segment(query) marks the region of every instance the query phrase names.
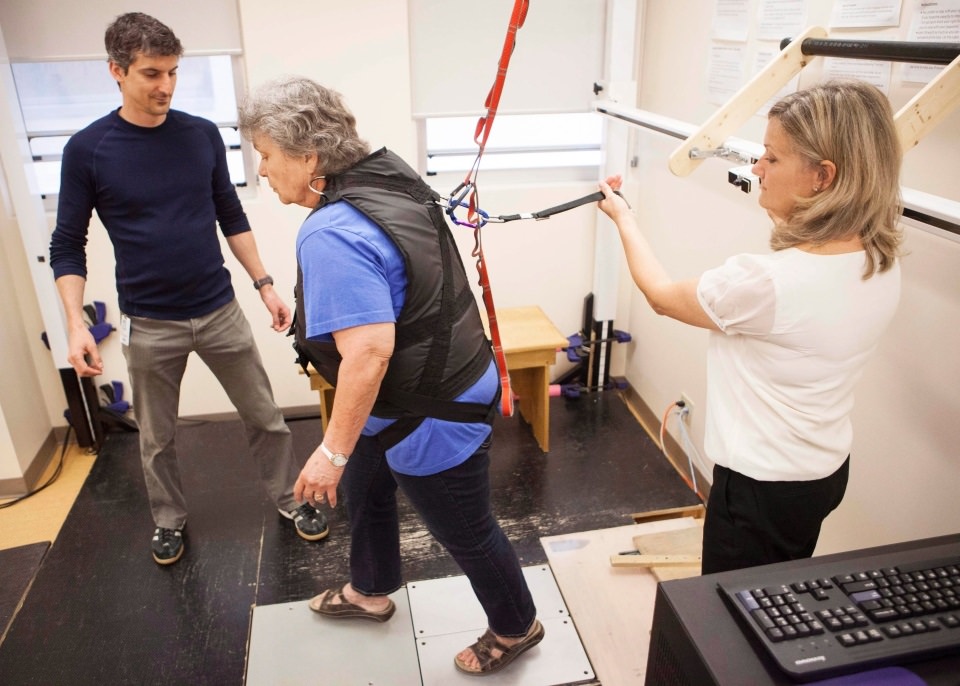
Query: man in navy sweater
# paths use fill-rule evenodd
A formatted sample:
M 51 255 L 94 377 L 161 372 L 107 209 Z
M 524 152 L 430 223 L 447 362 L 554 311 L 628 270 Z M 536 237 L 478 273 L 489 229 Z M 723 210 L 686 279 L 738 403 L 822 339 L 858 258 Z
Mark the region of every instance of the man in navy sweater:
M 283 331 L 290 325 L 290 310 L 273 289 L 273 281 L 263 267 L 249 223 L 229 176 L 223 139 L 214 123 L 170 108 L 183 48 L 178 38 L 160 21 L 139 12 L 120 15 L 104 34 L 110 72 L 122 94 L 122 106 L 74 135 L 64 148 L 57 220 L 50 247 L 50 260 L 67 319 L 70 362 L 81 377 L 102 374 L 102 358 L 82 316 L 86 267 L 85 245 L 91 213 L 95 209 L 114 246 L 121 336 L 139 429 L 142 463 L 155 529 L 151 545 L 155 562 L 170 565 L 182 557 L 187 509 L 181 486 L 175 442 L 180 386 L 189 353 L 196 352 L 221 383 L 241 417 L 266 490 L 284 517 L 292 520 L 300 537 L 319 541 L 330 532 L 324 515 L 308 504 L 298 505 L 292 491 L 301 467 L 295 459 L 290 431 L 275 400 L 249 325 L 238 305 L 217 235 L 217 223 L 234 255 L 249 275 L 271 315 L 274 330 Z

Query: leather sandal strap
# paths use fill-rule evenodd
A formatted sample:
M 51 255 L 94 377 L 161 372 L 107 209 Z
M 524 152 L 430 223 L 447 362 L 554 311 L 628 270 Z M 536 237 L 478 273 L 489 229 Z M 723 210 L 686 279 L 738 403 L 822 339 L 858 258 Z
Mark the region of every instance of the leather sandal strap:
M 477 641 L 472 648 L 480 664 L 481 671 L 484 671 L 491 662 L 501 659 L 510 649 L 498 640 L 493 632 L 488 629 Z M 493 649 L 497 649 L 501 651 L 501 655 L 497 657 L 492 656 Z

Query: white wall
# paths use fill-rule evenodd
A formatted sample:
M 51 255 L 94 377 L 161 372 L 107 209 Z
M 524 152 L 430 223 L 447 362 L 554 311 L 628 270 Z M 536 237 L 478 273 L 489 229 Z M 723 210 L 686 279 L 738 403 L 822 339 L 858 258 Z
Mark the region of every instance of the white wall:
M 0 428 L 0 472 L 0 480 L 19 477 L 28 467 L 46 441 L 49 432 L 50 422 L 44 402 L 44 395 L 38 391 L 42 382 L 59 383 L 49 352 L 40 340 L 43 329 L 28 273 L 24 265 L 22 244 L 14 222 L 0 214 L 0 290 L 8 295 L 0 299 L 0 349 L 8 362 L 3 365 L 3 377 L 0 383 L 0 406 L 4 420 Z
M 42 343 L 41 335 L 45 328 L 31 274 L 37 255 L 28 256 L 21 236 L 13 207 L 14 192 L 22 199 L 28 195 L 22 160 L 25 144 L 16 116 L 17 112 L 3 96 L 12 91 L 12 79 L 7 61 L 6 45 L 0 30 L 0 158 L 3 164 L 0 173 L 5 192 L 0 193 L 0 294 L 0 351 L 3 361 L 0 391 L 0 483 L 9 482 L 22 489 L 24 483 L 23 477 L 37 458 L 45 459 L 52 426 L 64 424 L 63 413 L 65 402 L 54 410 L 60 380 L 50 352 Z M 35 214 L 33 218 L 42 225 L 42 217 Z
M 826 521 L 818 554 L 954 532 L 960 527 L 960 498 L 955 497 L 960 474 L 956 445 L 960 445 L 960 394 L 956 390 L 960 370 L 960 242 L 906 226 L 903 294 L 898 314 L 866 371 L 857 393 L 850 487 L 842 506 Z M 756 205 L 756 193 L 744 194 L 726 182 L 726 170 L 735 164 L 709 159 L 688 177 L 676 178 L 667 171 L 666 160 L 680 142 L 663 134 L 636 133 L 640 166 L 629 173 L 629 189 L 643 226 L 670 273 L 677 278 L 691 278 L 737 252 L 768 252 L 769 219 Z M 713 3 L 707 0 L 676 3 L 669 0 L 648 0 L 638 107 L 697 125 L 705 121 L 717 107 L 708 101 L 705 87 Z M 634 289 L 620 303 L 620 323 L 635 333 L 635 342 L 627 350 L 627 377 L 654 412 L 663 411 L 685 391 L 693 400 L 692 432 L 697 450 L 702 453 L 706 334 L 655 316 Z M 960 201 L 960 112 L 955 112 L 905 158 L 903 185 Z M 886 41 L 904 37 L 915 2 L 906 0 L 901 28 L 858 36 Z M 832 3 L 827 0 L 808 1 L 809 24 L 827 26 Z M 890 96 L 895 110 L 909 100 L 918 87 L 902 85 L 894 75 Z M 736 136 L 760 142 L 766 121 L 757 115 Z M 818 68 L 814 64 L 802 71 L 801 86 L 818 76 Z

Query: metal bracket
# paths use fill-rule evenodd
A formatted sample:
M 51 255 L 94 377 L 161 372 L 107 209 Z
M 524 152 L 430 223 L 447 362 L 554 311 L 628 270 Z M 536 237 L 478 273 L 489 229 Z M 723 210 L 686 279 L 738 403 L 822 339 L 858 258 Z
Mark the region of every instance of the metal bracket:
M 742 192 L 747 193 L 751 191 L 754 184 L 758 182 L 758 177 L 752 173 L 752 165 L 746 165 L 744 166 L 731 168 L 728 172 L 728 182 L 733 185 L 739 187 Z
M 719 148 L 703 150 L 695 147 L 690 150 L 689 155 L 690 159 L 700 160 L 714 157 L 747 164 L 753 164 L 756 159 L 741 152 L 725 146 Z

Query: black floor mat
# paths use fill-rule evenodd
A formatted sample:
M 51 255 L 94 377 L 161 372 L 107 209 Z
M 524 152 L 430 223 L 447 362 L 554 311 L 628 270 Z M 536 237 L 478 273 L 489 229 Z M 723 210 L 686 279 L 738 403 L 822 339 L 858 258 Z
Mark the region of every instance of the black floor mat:
M 0 648 L 0 683 L 9 686 L 25 684 L 139 684 L 242 685 L 251 607 L 300 600 L 347 578 L 348 527 L 342 506 L 328 513 L 332 534 L 319 544 L 301 540 L 265 496 L 238 421 L 206 423 L 183 422 L 178 438 L 184 487 L 190 510 L 184 558 L 168 568 L 155 565 L 148 550 L 152 527 L 140 466 L 137 433 L 110 433 L 56 542 L 51 548 L 20 611 Z M 630 524 L 629 513 L 698 503 L 616 393 L 603 393 L 575 399 L 551 398 L 551 452 L 544 455 L 520 418 L 497 419 L 491 456 L 491 482 L 494 511 L 525 565 L 547 562 L 539 537 Z M 401 498 L 405 577 L 410 580 L 437 578 L 461 573 Z M 305 461 L 322 437 L 319 419 L 290 421 L 298 456 Z
M 0 551 L 0 642 L 6 633 L 40 566 L 44 556 L 50 546 L 49 541 L 21 546 Z

